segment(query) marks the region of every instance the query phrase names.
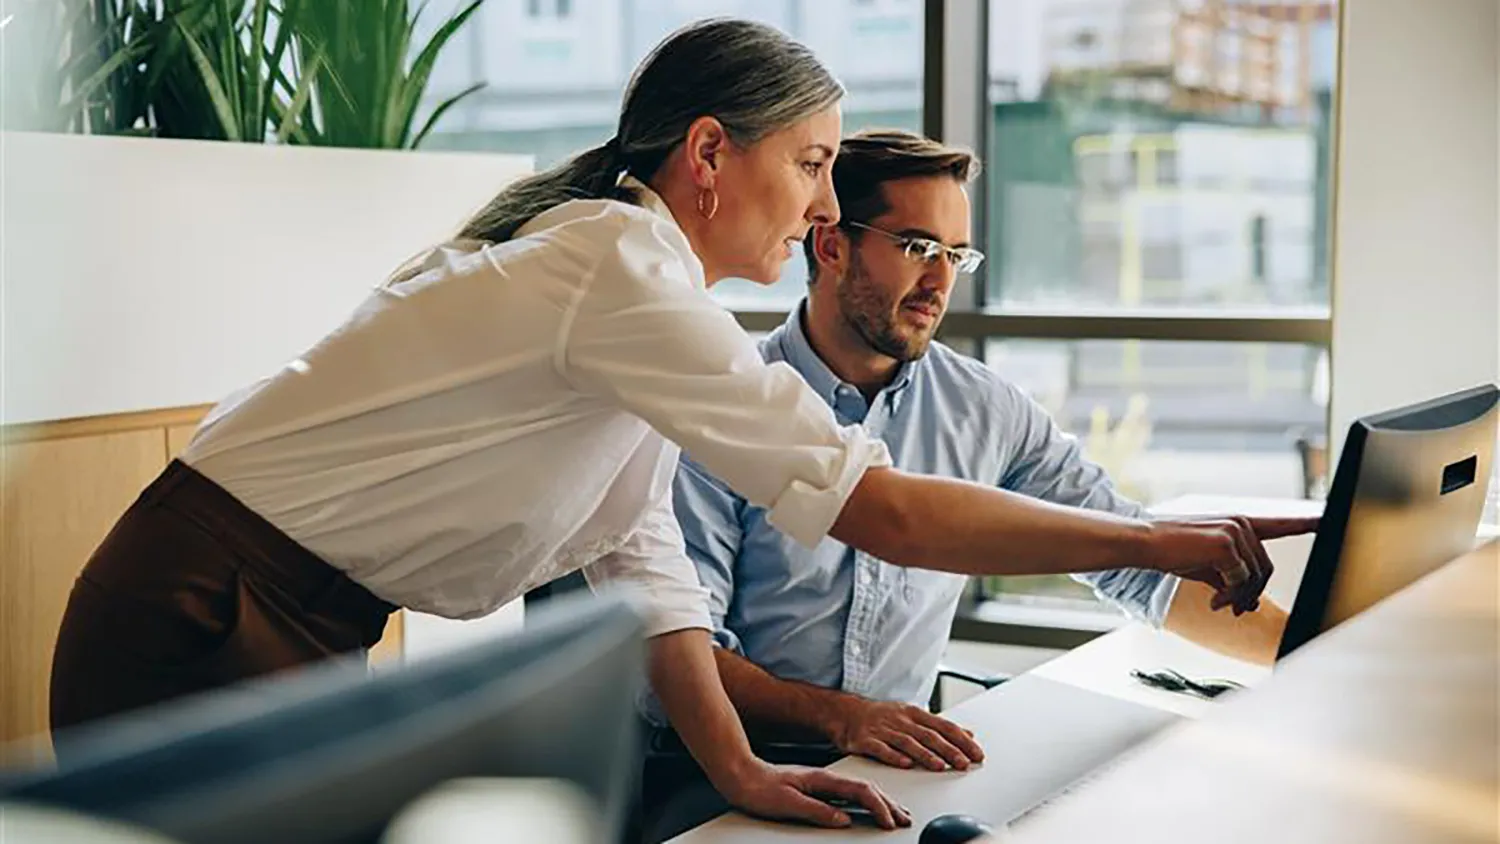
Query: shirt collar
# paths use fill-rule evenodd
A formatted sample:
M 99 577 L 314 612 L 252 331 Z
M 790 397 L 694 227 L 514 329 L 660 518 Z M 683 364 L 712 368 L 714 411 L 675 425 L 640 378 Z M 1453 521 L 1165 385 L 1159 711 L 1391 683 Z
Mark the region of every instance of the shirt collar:
M 670 224 L 675 231 L 677 249 L 687 263 L 695 286 L 701 290 L 707 290 L 707 285 L 704 268 L 700 258 L 693 250 L 685 232 L 677 220 L 670 207 L 661 196 L 644 182 L 626 172 L 622 172 L 616 182 L 617 186 L 633 190 L 638 200 L 637 206 Z
M 789 314 L 783 326 L 779 340 L 784 359 L 796 369 L 815 392 L 831 404 L 835 402 L 838 389 L 842 386 L 849 386 L 831 370 L 813 348 L 804 329 L 803 321 L 807 304 L 805 298 Z M 902 363 L 891 383 L 881 390 L 882 394 L 897 394 L 910 384 L 918 361 L 909 361 Z
M 671 210 L 663 198 L 645 183 L 627 172 L 622 172 L 617 181 L 617 185 L 635 190 L 640 198 L 640 205 L 646 209 L 681 228 Z

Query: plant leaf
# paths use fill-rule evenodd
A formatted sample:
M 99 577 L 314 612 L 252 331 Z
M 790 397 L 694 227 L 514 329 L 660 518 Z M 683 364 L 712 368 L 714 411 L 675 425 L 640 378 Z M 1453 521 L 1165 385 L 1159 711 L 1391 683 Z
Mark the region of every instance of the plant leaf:
M 285 143 L 288 137 L 301 129 L 301 115 L 305 110 L 309 103 L 317 74 L 322 65 L 323 57 L 321 53 L 316 53 L 299 79 L 297 88 L 290 102 L 279 114 L 280 124 L 276 137 L 277 143 Z M 301 137 L 306 138 L 307 134 L 303 132 Z
M 394 115 L 388 116 L 388 120 L 394 119 L 400 121 L 399 125 L 405 127 L 408 133 L 422 94 L 425 90 L 433 68 L 442 49 L 451 38 L 478 9 L 485 0 L 473 0 L 466 7 L 446 21 L 433 35 L 413 63 L 409 76 L 405 81 L 402 92 L 402 98 Z M 400 138 L 398 142 L 404 145 L 405 138 Z
M 282 61 L 287 60 L 287 49 L 291 44 L 291 37 L 296 30 L 299 7 L 296 0 L 283 0 L 280 8 L 267 3 L 271 14 L 276 17 L 276 40 L 266 52 L 266 77 L 271 82 L 263 92 L 266 98 L 267 111 L 277 84 L 285 84 L 287 77 L 282 70 Z
M 240 99 L 243 86 L 243 79 L 236 58 L 237 19 L 229 0 L 216 0 L 215 11 L 210 31 L 204 35 L 204 46 L 216 46 L 218 63 L 216 68 L 227 99 L 234 111 L 236 123 L 244 129 L 249 129 L 244 124 L 243 105 Z M 243 132 L 240 139 L 244 139 Z
M 265 107 L 266 101 L 268 74 L 262 72 L 261 62 L 264 55 L 265 34 L 269 12 L 269 0 L 256 0 L 252 20 L 251 35 L 246 54 L 245 73 L 249 95 L 246 105 L 246 121 L 249 126 L 257 126 L 263 137 L 269 116 Z
M 439 104 L 434 110 L 410 144 L 410 148 L 415 149 L 422 143 L 444 113 L 452 106 L 465 97 L 485 87 L 485 83 L 481 82 L 470 86 Z
M 326 137 L 317 124 L 317 115 L 314 110 L 320 86 L 318 72 L 323 69 L 324 54 L 320 51 L 313 54 L 313 59 L 298 65 L 298 83 L 294 85 L 279 65 L 271 67 L 276 86 L 294 98 L 306 87 L 309 104 L 298 112 L 291 112 L 291 102 L 276 95 L 271 96 L 270 106 L 278 118 L 277 137 L 279 141 L 310 145 L 327 145 Z M 286 129 L 289 117 L 294 117 L 290 129 Z
M 230 140 L 242 140 L 243 136 L 233 106 L 230 102 L 219 77 L 203 48 L 179 20 L 173 19 L 185 42 L 200 77 L 205 87 L 226 136 Z
M 299 120 L 291 120 L 287 119 L 290 115 L 290 104 L 279 96 L 272 98 L 271 106 L 280 121 L 278 133 L 287 126 L 291 127 L 283 140 L 302 145 L 320 145 L 319 140 L 316 133 L 307 129 Z
M 377 109 L 369 126 L 369 146 L 385 148 L 400 147 L 398 119 L 398 112 L 406 77 L 406 63 L 411 37 L 417 22 L 425 7 L 423 2 L 414 12 L 410 12 L 407 0 L 386 0 L 385 25 L 376 39 L 382 44 L 381 54 L 374 68 L 378 84 L 371 92 L 371 105 Z
M 64 104 L 62 110 L 70 121 L 85 108 L 95 89 L 104 84 L 115 71 L 136 57 L 140 49 L 139 45 L 131 45 L 121 49 L 111 56 L 92 74 L 88 78 L 77 84 L 77 88 L 70 100 Z

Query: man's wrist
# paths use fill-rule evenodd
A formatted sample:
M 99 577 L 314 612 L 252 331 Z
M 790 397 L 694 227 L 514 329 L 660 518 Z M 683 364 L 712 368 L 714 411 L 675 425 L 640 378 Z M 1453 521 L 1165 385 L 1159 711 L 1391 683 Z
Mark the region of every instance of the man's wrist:
M 843 741 L 851 724 L 865 701 L 858 696 L 837 690 L 809 687 L 814 689 L 811 702 L 814 718 L 809 725 L 833 744 L 840 745 Z
M 797 742 L 822 739 L 838 744 L 845 729 L 854 716 L 862 699 L 849 693 L 802 681 L 779 678 L 740 654 L 720 649 L 716 655 L 725 687 L 747 727 L 761 738 L 786 736 Z
M 738 789 L 761 774 L 769 765 L 753 753 L 747 745 L 744 749 L 723 754 L 708 764 L 700 763 L 704 773 L 716 790 L 732 800 Z
M 1144 516 L 1124 521 L 1118 525 L 1118 540 L 1115 546 L 1117 551 L 1112 568 L 1139 568 L 1169 571 L 1162 549 L 1169 528 L 1149 517 Z

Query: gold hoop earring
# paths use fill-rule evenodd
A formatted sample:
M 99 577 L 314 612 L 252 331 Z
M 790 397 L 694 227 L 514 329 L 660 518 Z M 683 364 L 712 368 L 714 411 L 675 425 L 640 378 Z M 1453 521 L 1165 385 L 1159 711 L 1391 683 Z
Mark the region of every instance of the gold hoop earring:
M 717 212 L 719 204 L 719 199 L 716 192 L 711 188 L 704 188 L 698 193 L 697 200 L 697 209 L 702 216 L 707 220 L 712 220 Z M 708 201 L 704 198 L 707 197 Z

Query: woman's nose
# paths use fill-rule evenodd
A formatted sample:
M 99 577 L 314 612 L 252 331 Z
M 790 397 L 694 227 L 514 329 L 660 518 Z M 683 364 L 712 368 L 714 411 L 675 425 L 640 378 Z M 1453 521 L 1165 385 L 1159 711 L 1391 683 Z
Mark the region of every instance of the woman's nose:
M 840 208 L 830 177 L 821 182 L 818 192 L 809 208 L 808 220 L 814 225 L 821 226 L 830 226 L 836 224 L 841 217 Z

